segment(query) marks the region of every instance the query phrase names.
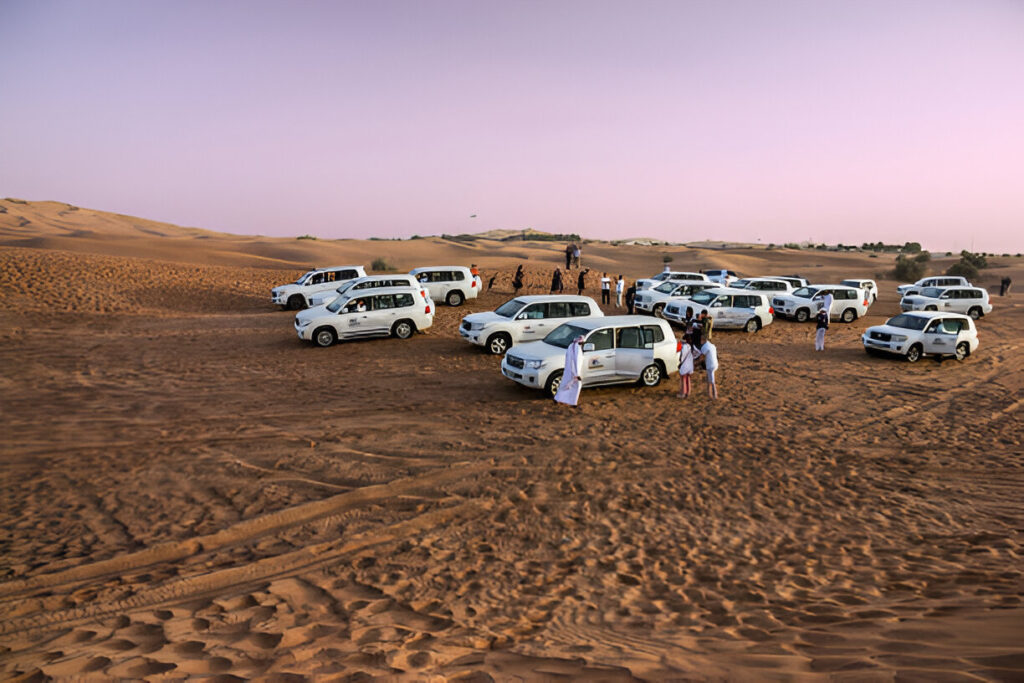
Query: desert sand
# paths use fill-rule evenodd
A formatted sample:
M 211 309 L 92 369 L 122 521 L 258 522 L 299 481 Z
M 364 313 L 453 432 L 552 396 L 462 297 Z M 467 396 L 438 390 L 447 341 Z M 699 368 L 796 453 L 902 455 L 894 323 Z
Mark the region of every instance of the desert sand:
M 0 201 L 1 405 L 0 679 L 115 678 L 490 680 L 1024 680 L 1024 450 L 1022 444 L 1024 293 L 998 298 L 998 279 L 1007 274 L 1024 287 L 1024 259 L 994 257 L 981 282 L 993 293 L 994 313 L 978 322 L 981 347 L 966 361 L 908 363 L 865 355 L 858 335 L 898 311 L 897 282 L 886 278 L 867 318 L 829 329 L 826 353 L 813 354 L 813 326 L 779 320 L 757 334 L 717 331 L 720 401 L 708 401 L 699 373 L 689 400 L 678 401 L 676 377 L 651 390 L 629 386 L 586 390 L 576 411 L 555 404 L 501 377 L 498 359 L 458 339 L 463 314 L 492 309 L 509 297 L 511 272 L 522 262 L 529 291 L 544 292 L 565 245 L 545 242 L 303 240 L 225 235 L 46 202 Z M 495 288 L 459 309 L 440 306 L 433 328 L 409 340 L 378 339 L 317 349 L 294 338 L 292 315 L 271 305 L 268 291 L 314 265 L 369 264 L 379 257 L 401 272 L 420 265 L 478 263 Z M 636 279 L 660 271 L 664 252 L 678 269 L 728 267 L 750 275 L 797 272 L 817 281 L 885 275 L 893 256 L 809 251 L 621 246 L 587 242 L 583 265 Z

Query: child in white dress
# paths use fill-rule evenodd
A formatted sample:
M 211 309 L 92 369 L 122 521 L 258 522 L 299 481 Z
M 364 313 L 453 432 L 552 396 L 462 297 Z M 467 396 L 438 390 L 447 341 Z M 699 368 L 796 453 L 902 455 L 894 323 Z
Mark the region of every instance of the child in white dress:
M 679 347 L 679 368 L 680 388 L 679 397 L 684 398 L 689 396 L 691 389 L 691 376 L 694 370 L 694 349 L 691 343 L 691 336 L 685 333 Z

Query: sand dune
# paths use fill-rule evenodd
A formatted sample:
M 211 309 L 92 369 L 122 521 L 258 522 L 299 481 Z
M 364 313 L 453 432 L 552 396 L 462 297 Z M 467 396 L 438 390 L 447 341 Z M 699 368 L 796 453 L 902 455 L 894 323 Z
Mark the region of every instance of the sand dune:
M 981 350 L 966 361 L 905 363 L 866 356 L 858 335 L 896 310 L 895 281 L 883 280 L 881 298 L 865 319 L 831 327 L 826 354 L 813 355 L 810 327 L 780 320 L 756 335 L 719 331 L 721 401 L 674 399 L 675 384 L 587 390 L 578 411 L 562 410 L 501 378 L 497 361 L 456 338 L 460 317 L 506 300 L 516 264 L 525 264 L 528 291 L 545 292 L 563 246 L 556 243 L 289 240 L 221 235 L 47 203 L 0 202 L 2 452 L 0 598 L 0 677 L 6 678 L 177 678 L 394 677 L 412 680 L 1020 680 L 1024 675 L 1024 499 L 1024 448 L 1021 444 L 1023 306 L 1018 296 L 993 300 L 997 310 L 979 322 Z M 316 263 L 368 263 L 379 256 L 401 270 L 432 263 L 479 263 L 495 288 L 459 310 L 441 307 L 432 329 L 407 341 L 385 339 L 314 349 L 295 340 L 290 316 L 269 304 L 269 289 Z M 584 265 L 634 278 L 657 273 L 667 252 L 679 268 L 728 267 L 747 273 L 801 272 L 816 280 L 884 273 L 892 259 L 820 252 L 634 247 L 586 243 Z M 983 283 L 991 287 L 1005 273 L 1024 283 L 1022 260 L 996 258 Z

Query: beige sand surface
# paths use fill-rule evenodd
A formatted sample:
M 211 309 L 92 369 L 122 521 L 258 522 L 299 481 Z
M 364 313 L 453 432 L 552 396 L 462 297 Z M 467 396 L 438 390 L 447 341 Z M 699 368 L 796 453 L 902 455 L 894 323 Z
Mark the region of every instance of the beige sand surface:
M 543 292 L 564 245 L 542 243 L 291 240 L 224 235 L 48 203 L 0 202 L 0 430 L 0 679 L 88 676 L 155 679 L 205 675 L 209 680 L 390 677 L 413 680 L 930 680 L 1024 680 L 1024 450 L 1022 440 L 1024 293 L 994 301 L 996 312 L 979 322 L 981 349 L 966 361 L 907 363 L 864 355 L 858 335 L 898 309 L 893 280 L 881 281 L 882 296 L 867 318 L 830 329 L 826 354 L 813 354 L 812 327 L 780 320 L 756 335 L 718 331 L 721 401 L 674 399 L 675 379 L 653 389 L 622 387 L 586 390 L 579 410 L 561 408 L 501 378 L 498 360 L 457 339 L 460 318 L 506 300 L 514 266 L 524 263 L 530 287 Z M 418 265 L 478 262 L 496 289 L 459 309 L 441 307 L 432 329 L 407 341 L 386 338 L 315 349 L 296 340 L 289 315 L 269 304 L 269 290 L 315 264 L 366 263 L 381 256 L 403 271 Z M 635 278 L 656 273 L 667 250 L 678 268 L 727 266 L 749 274 L 799 272 L 817 281 L 882 273 L 892 258 L 815 252 L 626 247 L 587 243 L 584 264 Z M 995 257 L 982 282 L 992 290 L 1005 273 L 1024 288 L 1024 261 Z

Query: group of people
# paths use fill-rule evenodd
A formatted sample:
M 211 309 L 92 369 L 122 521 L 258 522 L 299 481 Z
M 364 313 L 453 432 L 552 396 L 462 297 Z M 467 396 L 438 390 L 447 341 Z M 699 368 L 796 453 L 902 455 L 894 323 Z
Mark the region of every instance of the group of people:
M 565 253 L 565 268 L 567 271 L 572 269 L 573 266 L 580 268 L 581 249 L 577 243 L 571 243 L 566 246 Z

